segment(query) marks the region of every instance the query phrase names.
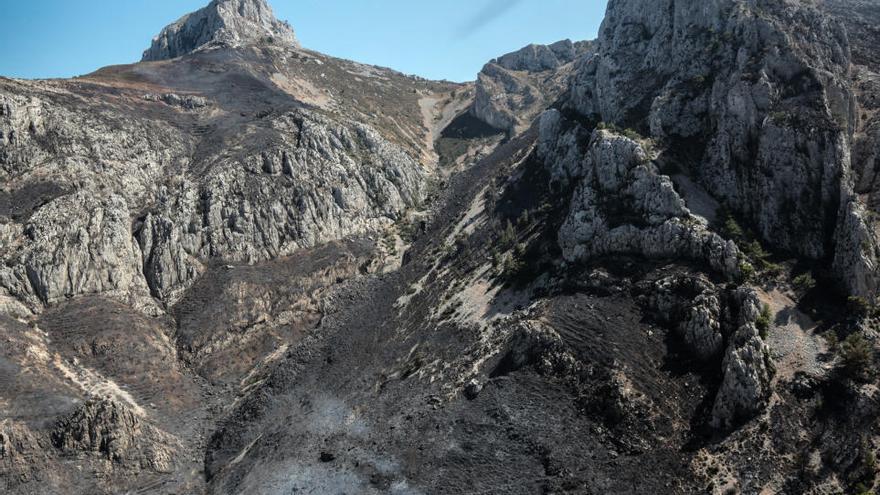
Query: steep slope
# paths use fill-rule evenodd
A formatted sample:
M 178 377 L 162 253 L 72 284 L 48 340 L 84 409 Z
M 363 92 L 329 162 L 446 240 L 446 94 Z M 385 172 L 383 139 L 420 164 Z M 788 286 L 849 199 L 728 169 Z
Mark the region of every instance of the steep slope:
M 611 0 L 597 42 L 528 47 L 490 62 L 475 86 L 432 82 L 311 52 L 265 36 L 279 25 L 262 1 L 218 1 L 163 30 L 159 60 L 108 68 L 69 82 L 0 80 L 0 342 L 0 487 L 11 493 L 714 493 L 863 493 L 876 485 L 877 417 L 874 217 L 876 100 L 871 19 L 880 17 L 874 0 Z
M 866 377 L 874 357 L 869 309 L 841 312 L 841 297 L 808 277 L 792 283 L 804 265 L 824 268 L 851 293 L 874 297 L 870 273 L 841 260 L 863 259 L 870 242 L 848 243 L 865 205 L 852 192 L 851 138 L 862 93 L 854 83 L 846 28 L 808 2 L 714 1 L 700 2 L 612 0 L 594 54 L 576 61 L 569 91 L 530 130 L 452 180 L 399 271 L 355 286 L 332 302 L 339 308 L 315 333 L 316 339 L 287 357 L 215 434 L 208 449 L 207 468 L 212 493 L 247 491 L 278 493 L 299 490 L 420 493 L 861 493 L 876 483 L 876 389 Z M 775 259 L 763 249 L 761 241 L 779 251 Z M 816 325 L 802 310 L 824 319 Z

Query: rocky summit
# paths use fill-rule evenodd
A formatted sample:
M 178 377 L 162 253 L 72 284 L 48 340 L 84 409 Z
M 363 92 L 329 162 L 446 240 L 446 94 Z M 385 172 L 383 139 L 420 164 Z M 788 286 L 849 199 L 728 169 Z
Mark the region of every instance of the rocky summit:
M 472 84 L 431 81 L 303 49 L 264 0 L 216 0 L 162 30 L 138 64 L 108 67 L 72 80 L 0 80 L 0 492 L 14 494 L 549 493 L 553 494 L 875 494 L 878 485 L 880 298 L 880 0 L 610 0 L 597 40 L 531 45 L 488 62 Z
M 156 61 L 179 57 L 210 45 L 224 46 L 256 42 L 277 43 L 289 47 L 297 47 L 298 43 L 293 30 L 286 22 L 281 22 L 276 19 L 270 6 L 263 0 L 213 0 L 210 4 L 203 9 L 187 15 L 165 28 L 153 41 L 149 49 L 144 52 L 142 61 Z

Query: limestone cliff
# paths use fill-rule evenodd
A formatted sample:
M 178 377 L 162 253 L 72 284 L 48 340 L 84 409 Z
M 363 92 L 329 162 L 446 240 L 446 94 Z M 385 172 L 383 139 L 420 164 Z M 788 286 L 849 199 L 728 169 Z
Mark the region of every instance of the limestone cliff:
M 245 43 L 267 43 L 290 47 L 299 46 L 293 30 L 286 22 L 277 21 L 271 8 L 264 0 L 213 0 L 210 4 L 202 9 L 187 15 L 163 29 L 159 35 L 154 39 L 150 48 L 144 52 L 142 61 L 155 61 L 179 57 L 211 44 L 230 45 Z

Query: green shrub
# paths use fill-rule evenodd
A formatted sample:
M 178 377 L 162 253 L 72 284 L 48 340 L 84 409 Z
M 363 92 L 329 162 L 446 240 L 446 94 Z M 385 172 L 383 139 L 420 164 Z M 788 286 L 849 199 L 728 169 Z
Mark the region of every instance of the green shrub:
M 596 129 L 601 130 L 607 130 L 614 133 L 622 135 L 632 140 L 640 140 L 644 138 L 639 132 L 635 130 L 630 128 L 622 129 L 616 125 L 612 123 L 600 122 L 596 125 Z
M 637 141 L 641 139 L 642 139 L 642 137 L 636 130 L 629 128 L 622 130 L 622 134 L 626 137 L 632 140 Z
M 746 261 L 742 261 L 739 263 L 740 281 L 742 283 L 747 283 L 751 281 L 754 277 L 755 273 L 755 269 L 753 265 Z
M 738 242 L 743 240 L 745 236 L 745 232 L 733 216 L 728 214 L 724 222 L 722 229 L 722 234 L 727 238 Z
M 867 379 L 870 375 L 872 371 L 873 360 L 873 349 L 871 345 L 861 334 L 853 333 L 844 340 L 838 347 L 838 352 L 840 359 L 841 368 L 845 375 L 851 378 L 861 380 Z
M 814 289 L 816 285 L 816 281 L 810 272 L 806 272 L 797 276 L 793 280 L 793 285 L 797 290 L 805 293 L 810 291 Z
M 857 495 L 874 495 L 872 491 L 870 489 L 866 484 L 860 482 L 855 485 L 854 489 L 854 493 Z
M 878 471 L 877 466 L 877 460 L 876 455 L 870 448 L 867 444 L 867 442 L 864 442 L 863 449 L 863 468 L 870 473 L 874 474 Z
M 756 325 L 762 338 L 766 339 L 769 333 L 773 317 L 771 309 L 768 304 L 764 304 L 760 313 L 756 321 Z
M 766 260 L 769 256 L 769 254 L 757 240 L 751 240 L 753 241 L 743 244 L 742 251 L 746 254 L 752 259 L 756 261 L 762 261 Z
M 517 240 L 517 233 L 512 224 L 509 220 L 501 234 L 500 240 L 499 242 L 502 250 L 507 250 L 513 247 Z
M 517 280 L 525 267 L 524 263 L 518 258 L 514 256 L 508 256 L 504 261 L 502 270 L 503 276 L 506 280 L 511 281 Z
M 836 351 L 838 347 L 839 343 L 839 339 L 836 332 L 833 328 L 832 330 L 827 331 L 821 335 L 825 340 L 828 347 L 831 351 Z
M 850 315 L 860 320 L 869 317 L 872 311 L 871 305 L 865 298 L 857 296 L 850 296 L 847 301 L 847 310 Z
M 492 249 L 491 253 L 492 267 L 496 269 L 502 265 L 503 260 L 503 256 L 501 252 L 500 252 L 497 247 Z
M 455 250 L 459 255 L 466 252 L 469 247 L 469 240 L 466 236 L 460 235 L 455 241 Z

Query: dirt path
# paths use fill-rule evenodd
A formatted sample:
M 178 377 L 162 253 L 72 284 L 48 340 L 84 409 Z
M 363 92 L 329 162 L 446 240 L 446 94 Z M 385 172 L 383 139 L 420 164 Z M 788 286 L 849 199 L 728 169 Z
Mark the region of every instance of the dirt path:
M 441 99 L 437 95 L 420 98 L 419 103 L 423 119 L 424 126 L 427 130 L 425 137 L 425 151 L 423 154 L 423 158 L 426 164 L 430 164 L 431 168 L 435 168 L 439 161 L 439 157 L 434 148 L 434 143 L 437 137 L 436 114 L 436 108 Z
M 427 130 L 425 138 L 425 163 L 429 164 L 434 168 L 439 162 L 439 157 L 434 148 L 434 144 L 440 137 L 441 132 L 459 115 L 471 104 L 473 98 L 469 97 L 454 96 L 447 93 L 440 93 L 423 97 L 419 100 L 424 126 Z

